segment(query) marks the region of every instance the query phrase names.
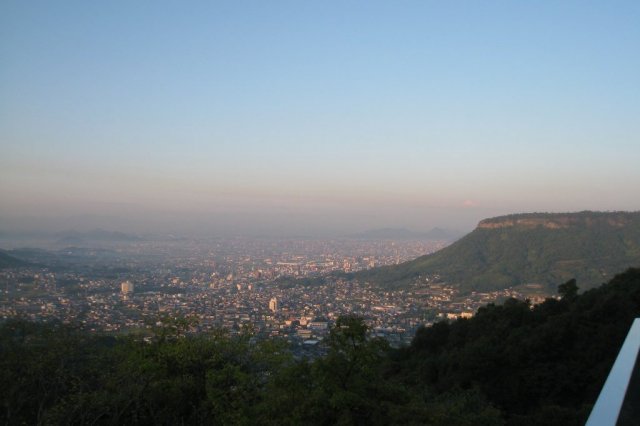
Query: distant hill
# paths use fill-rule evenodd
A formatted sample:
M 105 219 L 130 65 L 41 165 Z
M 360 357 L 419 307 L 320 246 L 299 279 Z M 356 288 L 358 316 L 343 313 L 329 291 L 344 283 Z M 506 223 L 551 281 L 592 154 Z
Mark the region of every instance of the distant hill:
M 84 267 L 89 265 L 93 268 L 100 268 L 107 265 L 111 265 L 117 268 L 122 268 L 121 262 L 126 259 L 126 254 L 119 253 L 118 251 L 105 248 L 98 248 L 76 247 L 72 246 L 54 250 L 49 250 L 38 248 L 19 248 L 5 251 L 4 253 L 25 263 L 34 266 L 45 267 L 53 271 L 60 271 L 67 270 L 76 271 L 79 266 Z
M 94 229 L 94 230 L 83 232 L 76 231 L 74 230 L 57 233 L 53 235 L 57 239 L 56 244 L 64 246 L 81 245 L 85 245 L 92 242 L 134 242 L 143 241 L 145 240 L 135 235 L 114 231 L 108 231 L 100 229 Z
M 425 232 L 412 231 L 404 228 L 385 228 L 368 230 L 363 232 L 349 235 L 350 238 L 369 240 L 417 240 L 452 241 L 460 237 L 461 233 L 436 227 L 429 231 Z
M 435 253 L 398 265 L 367 270 L 351 275 L 357 279 L 370 281 L 387 287 L 401 287 L 421 277 L 439 274 L 443 280 L 458 285 L 462 291 L 476 290 L 481 291 L 495 290 L 526 283 L 541 283 L 553 289 L 558 284 L 575 277 L 584 289 L 594 287 L 611 278 L 615 272 L 640 265 L 640 212 L 581 212 L 577 213 L 536 213 L 512 215 L 486 219 L 480 222 L 475 230 L 451 245 Z
M 4 251 L 0 249 L 0 269 L 18 267 L 27 265 L 27 262 L 12 256 L 8 254 Z

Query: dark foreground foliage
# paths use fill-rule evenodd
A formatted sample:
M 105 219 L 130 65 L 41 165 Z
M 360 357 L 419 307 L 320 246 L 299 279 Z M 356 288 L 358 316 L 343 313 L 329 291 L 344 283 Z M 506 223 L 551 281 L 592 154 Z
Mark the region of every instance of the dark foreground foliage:
M 248 334 L 233 338 L 221 333 L 182 338 L 179 322 L 159 331 L 152 344 L 130 337 L 93 336 L 59 324 L 37 324 L 21 321 L 6 321 L 0 328 L 0 421 L 5 424 L 120 424 L 327 425 L 580 425 L 585 421 L 634 317 L 640 316 L 640 269 L 631 269 L 600 288 L 578 295 L 573 281 L 562 285 L 563 300 L 549 300 L 533 308 L 524 302 L 514 300 L 482 308 L 474 318 L 421 329 L 408 349 L 390 350 L 385 341 L 367 338 L 366 327 L 360 318 L 341 317 L 326 342 L 329 354 L 315 361 L 294 360 L 281 341 L 253 342 Z

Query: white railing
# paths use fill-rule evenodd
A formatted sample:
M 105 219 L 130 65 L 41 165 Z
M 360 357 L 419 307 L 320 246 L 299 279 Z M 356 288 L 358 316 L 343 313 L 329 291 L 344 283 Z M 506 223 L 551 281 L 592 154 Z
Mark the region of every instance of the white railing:
M 636 318 L 625 340 L 593 409 L 585 426 L 615 426 L 617 422 L 625 397 L 629 383 L 635 367 L 640 347 L 640 318 Z

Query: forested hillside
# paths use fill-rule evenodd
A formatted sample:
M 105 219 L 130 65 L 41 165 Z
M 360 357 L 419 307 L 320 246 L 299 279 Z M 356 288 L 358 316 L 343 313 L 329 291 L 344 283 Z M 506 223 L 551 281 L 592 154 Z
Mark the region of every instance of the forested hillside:
M 17 267 L 26 265 L 27 263 L 15 257 L 8 254 L 4 251 L 0 249 L 0 269 L 7 268 Z
M 634 317 L 640 316 L 640 269 L 631 269 L 602 286 L 579 294 L 574 280 L 560 285 L 561 300 L 552 299 L 533 307 L 523 301 L 514 300 L 481 308 L 475 317 L 420 329 L 409 347 L 393 351 L 384 340 L 368 338 L 363 320 L 352 317 L 340 317 L 326 342 L 327 356 L 314 360 L 294 359 L 285 346 L 276 340 L 254 342 L 249 333 L 233 338 L 223 333 L 185 337 L 188 321 L 173 320 L 156 329 L 152 343 L 135 338 L 88 334 L 62 324 L 39 324 L 16 320 L 4 321 L 0 327 L 0 420 L 6 424 L 123 424 L 370 425 L 583 425 Z
M 527 283 L 537 283 L 544 284 L 552 289 L 557 283 L 576 278 L 584 289 L 595 287 L 609 280 L 615 273 L 630 267 L 640 267 L 640 212 L 581 212 L 560 214 L 538 213 L 512 215 L 482 220 L 474 231 L 451 245 L 435 253 L 398 265 L 367 270 L 351 275 L 356 279 L 373 282 L 388 287 L 401 287 L 419 278 L 436 274 L 463 291 L 491 291 Z

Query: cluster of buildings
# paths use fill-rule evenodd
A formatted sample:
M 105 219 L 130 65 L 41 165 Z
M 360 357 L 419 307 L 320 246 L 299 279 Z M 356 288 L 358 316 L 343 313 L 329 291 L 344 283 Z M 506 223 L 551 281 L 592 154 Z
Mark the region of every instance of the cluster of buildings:
M 392 344 L 399 345 L 409 341 L 417 328 L 441 319 L 471 316 L 478 307 L 501 298 L 523 296 L 513 290 L 490 293 L 475 293 L 463 296 L 437 276 L 427 277 L 402 290 L 381 289 L 368 283 L 329 278 L 319 282 L 293 278 L 282 285 L 282 277 L 309 278 L 333 270 L 349 271 L 354 269 L 399 262 L 415 258 L 417 249 L 427 252 L 438 248 L 438 244 L 413 242 L 349 242 L 345 248 L 332 241 L 289 241 L 285 244 L 245 241 L 248 246 L 243 248 L 237 239 L 225 250 L 196 245 L 196 250 L 184 249 L 168 252 L 163 256 L 153 256 L 136 245 L 139 255 L 126 250 L 127 267 L 114 267 L 113 255 L 104 261 L 94 257 L 83 266 L 63 267 L 55 271 L 43 266 L 0 271 L 0 319 L 20 316 L 35 320 L 54 319 L 77 324 L 88 330 L 115 333 L 138 333 L 149 336 L 164 318 L 188 317 L 195 320 L 192 332 L 206 332 L 223 328 L 234 334 L 249 329 L 258 337 L 279 337 L 289 341 L 302 352 L 320 347 L 317 343 L 326 337 L 333 323 L 340 315 L 356 315 L 364 318 L 374 335 L 387 338 Z M 342 258 L 335 253 L 346 252 Z

